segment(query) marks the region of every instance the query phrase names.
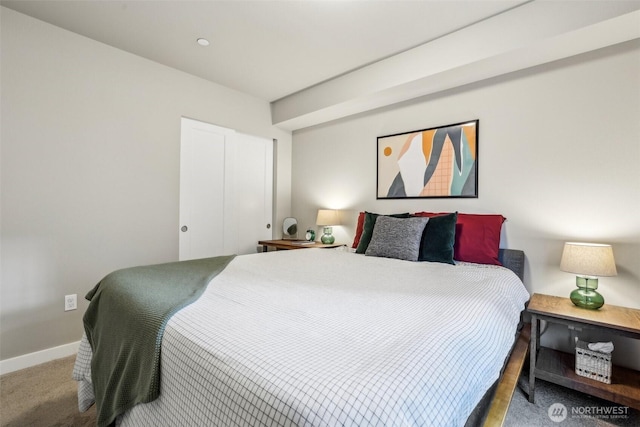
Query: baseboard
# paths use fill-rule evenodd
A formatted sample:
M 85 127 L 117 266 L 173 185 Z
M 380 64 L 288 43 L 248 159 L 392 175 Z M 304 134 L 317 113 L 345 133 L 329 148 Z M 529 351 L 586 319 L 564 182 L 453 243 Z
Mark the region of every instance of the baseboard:
M 44 363 L 61 358 L 73 355 L 77 353 L 79 347 L 80 341 L 67 344 L 8 359 L 2 360 L 0 362 L 0 375 L 12 372 Z

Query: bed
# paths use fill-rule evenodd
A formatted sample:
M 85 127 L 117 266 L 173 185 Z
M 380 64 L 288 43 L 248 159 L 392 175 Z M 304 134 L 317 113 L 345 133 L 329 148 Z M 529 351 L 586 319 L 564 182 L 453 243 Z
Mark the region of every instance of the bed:
M 342 248 L 269 252 L 235 257 L 209 284 L 197 300 L 174 314 L 167 323 L 161 341 L 159 397 L 151 402 L 137 405 L 119 415 L 115 423 L 122 426 L 173 425 L 217 426 L 463 426 L 497 380 L 514 340 L 529 295 L 522 282 L 523 252 L 501 249 L 498 260 L 507 267 L 469 262 L 418 262 L 361 254 Z M 87 337 L 83 335 L 73 374 L 79 385 L 79 407 L 84 411 L 94 402 L 90 362 L 92 353 Z

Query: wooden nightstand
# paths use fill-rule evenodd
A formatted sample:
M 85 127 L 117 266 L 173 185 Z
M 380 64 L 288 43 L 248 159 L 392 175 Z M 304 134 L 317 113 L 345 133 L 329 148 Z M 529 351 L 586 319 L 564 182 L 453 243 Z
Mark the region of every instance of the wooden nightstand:
M 263 246 L 263 252 L 267 251 L 270 246 L 279 250 L 289 250 L 311 248 L 334 248 L 344 246 L 344 244 L 324 244 L 320 242 L 312 242 L 300 240 L 263 240 L 258 242 L 258 244 Z
M 575 306 L 569 298 L 565 298 L 540 294 L 534 294 L 529 301 L 528 310 L 532 317 L 530 349 L 529 399 L 533 404 L 535 396 L 535 379 L 538 378 L 620 404 L 640 409 L 640 372 L 617 366 L 612 366 L 612 384 L 607 384 L 575 374 L 575 354 L 564 353 L 544 347 L 540 347 L 540 320 L 586 329 L 600 329 L 608 333 L 640 339 L 640 310 L 606 304 L 598 310 L 589 310 Z

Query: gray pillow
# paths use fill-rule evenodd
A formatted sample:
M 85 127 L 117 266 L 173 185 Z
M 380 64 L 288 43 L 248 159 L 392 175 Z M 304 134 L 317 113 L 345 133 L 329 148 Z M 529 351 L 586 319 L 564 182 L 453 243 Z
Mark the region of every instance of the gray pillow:
M 419 254 L 422 235 L 429 218 L 425 217 L 399 218 L 384 216 L 379 216 L 376 220 L 372 235 L 371 241 L 366 250 L 365 255 L 393 258 L 412 261 L 417 261 Z

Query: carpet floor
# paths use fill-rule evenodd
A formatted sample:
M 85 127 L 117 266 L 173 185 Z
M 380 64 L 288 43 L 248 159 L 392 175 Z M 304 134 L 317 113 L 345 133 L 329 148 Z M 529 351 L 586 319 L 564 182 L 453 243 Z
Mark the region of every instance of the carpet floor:
M 95 407 L 84 413 L 79 412 L 78 407 L 76 382 L 71 378 L 75 356 L 71 356 L 26 369 L 6 374 L 0 377 L 0 425 L 4 427 L 74 427 L 95 426 L 96 414 Z
M 42 427 L 84 427 L 94 426 L 96 418 L 95 406 L 85 413 L 79 413 L 77 403 L 77 384 L 71 377 L 75 356 L 71 356 L 19 371 L 0 376 L 0 427 L 21 427 L 25 426 Z M 536 404 L 530 404 L 527 397 L 528 383 L 527 374 L 523 373 L 510 406 L 504 427 L 531 427 L 560 426 L 565 427 L 640 426 L 640 411 L 624 407 L 558 386 L 542 381 L 536 381 Z M 563 421 L 557 418 L 553 421 L 549 415 L 549 409 L 553 404 L 561 404 L 565 409 Z M 557 405 L 553 408 L 563 408 Z

